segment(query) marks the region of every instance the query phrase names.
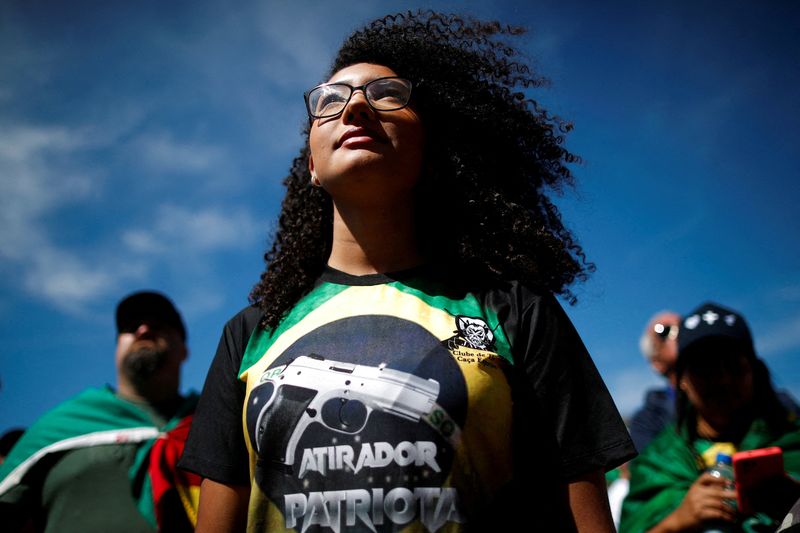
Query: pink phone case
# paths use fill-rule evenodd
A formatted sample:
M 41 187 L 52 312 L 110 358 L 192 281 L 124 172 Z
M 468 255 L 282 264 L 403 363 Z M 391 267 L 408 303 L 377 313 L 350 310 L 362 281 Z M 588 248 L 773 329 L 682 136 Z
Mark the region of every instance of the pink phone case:
M 771 478 L 783 476 L 784 472 L 782 451 L 778 446 L 760 449 L 738 452 L 733 455 L 733 462 L 735 481 L 738 499 L 738 508 L 740 514 L 747 515 L 753 513 L 750 491 Z

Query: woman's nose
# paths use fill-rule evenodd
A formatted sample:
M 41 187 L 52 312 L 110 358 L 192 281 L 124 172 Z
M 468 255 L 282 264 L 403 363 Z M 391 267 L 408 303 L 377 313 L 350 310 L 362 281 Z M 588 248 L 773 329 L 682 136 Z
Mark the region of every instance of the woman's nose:
M 343 120 L 347 123 L 351 122 L 357 118 L 366 119 L 374 118 L 374 111 L 369 104 L 363 89 L 355 89 L 343 112 Z

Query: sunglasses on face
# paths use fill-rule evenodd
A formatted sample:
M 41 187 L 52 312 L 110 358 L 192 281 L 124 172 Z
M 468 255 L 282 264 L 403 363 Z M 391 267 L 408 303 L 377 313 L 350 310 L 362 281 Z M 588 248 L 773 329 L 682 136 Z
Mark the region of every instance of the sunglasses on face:
M 657 323 L 652 327 L 657 336 L 664 340 L 669 339 L 673 340 L 677 338 L 678 332 L 678 325 L 669 325 Z

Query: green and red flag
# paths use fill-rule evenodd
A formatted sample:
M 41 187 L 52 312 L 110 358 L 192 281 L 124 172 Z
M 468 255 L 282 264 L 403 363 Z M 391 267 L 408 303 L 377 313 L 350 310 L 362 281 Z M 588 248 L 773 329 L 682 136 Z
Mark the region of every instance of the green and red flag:
M 25 483 L 26 478 L 47 458 L 79 448 L 115 444 L 136 444 L 138 448 L 135 461 L 130 470 L 131 492 L 141 513 L 152 525 L 162 531 L 191 530 L 195 524 L 200 480 L 199 476 L 177 469 L 177 462 L 182 452 L 197 401 L 197 394 L 188 395 L 171 420 L 160 426 L 155 424 L 152 416 L 138 405 L 118 397 L 110 387 L 89 389 L 64 402 L 46 414 L 27 430 L 0 466 L 0 497 Z

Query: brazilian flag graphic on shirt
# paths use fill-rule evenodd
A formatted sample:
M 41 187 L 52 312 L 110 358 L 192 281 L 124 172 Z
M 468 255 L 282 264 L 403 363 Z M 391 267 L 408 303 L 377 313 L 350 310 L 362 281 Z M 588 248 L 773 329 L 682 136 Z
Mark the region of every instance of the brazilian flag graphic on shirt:
M 454 296 L 420 279 L 385 280 L 381 284 L 356 286 L 324 282 L 298 303 L 274 333 L 257 330 L 247 346 L 239 377 L 247 384 L 243 421 L 254 480 L 249 523 L 252 530 L 341 531 L 436 531 L 463 528 L 470 508 L 481 503 L 511 479 L 511 394 L 505 374 L 510 362 L 510 344 L 496 316 L 469 293 Z

